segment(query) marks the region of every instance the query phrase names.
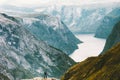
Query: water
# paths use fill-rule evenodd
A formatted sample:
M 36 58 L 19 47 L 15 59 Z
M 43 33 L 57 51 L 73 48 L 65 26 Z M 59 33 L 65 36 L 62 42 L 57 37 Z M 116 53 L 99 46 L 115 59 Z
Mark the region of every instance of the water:
M 89 57 L 94 56 L 96 56 L 100 54 L 104 47 L 106 40 L 104 39 L 96 38 L 95 39 L 94 34 L 79 34 L 81 35 L 76 35 L 76 37 L 82 41 L 84 42 L 82 44 L 78 44 L 79 48 L 80 49 L 78 49 L 73 52 L 74 53 L 70 55 L 71 58 L 77 62 L 83 61 L 84 60 Z

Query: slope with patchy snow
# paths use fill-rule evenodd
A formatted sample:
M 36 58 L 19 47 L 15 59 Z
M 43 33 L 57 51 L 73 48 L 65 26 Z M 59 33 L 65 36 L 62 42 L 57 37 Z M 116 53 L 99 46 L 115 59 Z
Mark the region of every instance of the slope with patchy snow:
M 31 78 L 35 76 L 42 76 L 45 70 L 47 70 L 48 74 L 48 76 L 60 77 L 68 68 L 69 67 L 74 64 L 74 61 L 70 58 L 64 53 L 63 52 L 48 45 L 42 41 L 36 38 L 18 22 L 16 22 L 16 19 L 5 14 L 0 14 L 0 75 L 5 75 L 1 77 L 3 78 L 1 79 L 14 80 L 19 80 L 23 78 Z

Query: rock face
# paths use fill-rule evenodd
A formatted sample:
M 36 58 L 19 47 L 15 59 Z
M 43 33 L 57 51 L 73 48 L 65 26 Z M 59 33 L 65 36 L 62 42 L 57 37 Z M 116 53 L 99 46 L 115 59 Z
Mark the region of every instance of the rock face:
M 82 62 L 79 63 L 70 68 L 64 75 L 61 80 L 119 80 L 120 78 L 119 74 L 120 76 L 120 43 L 119 43 L 113 47 L 104 53 L 104 54 L 97 57 L 91 57 Z
M 109 49 L 114 45 L 119 42 L 120 42 L 120 20 L 114 27 L 111 33 L 107 39 L 106 42 L 103 52 Z
M 71 66 L 72 66 L 75 62 L 64 53 L 61 51 L 55 48 L 48 45 L 44 42 L 40 40 L 39 40 L 21 25 L 16 18 L 8 16 L 9 15 L 3 14 L 1 12 L 0 17 L 0 79 L 3 80 L 19 80 L 23 78 L 31 78 L 37 76 L 43 76 L 44 71 L 46 71 L 47 70 L 49 78 L 50 77 L 59 77 Z
M 105 15 L 112 11 L 112 9 L 108 8 L 86 8 L 74 6 L 64 6 L 60 7 L 56 6 L 51 6 L 53 7 L 50 7 L 43 11 L 43 13 L 50 14 L 60 18 L 68 27 L 72 32 L 76 34 L 83 33 L 95 33 L 96 29 L 98 28 L 100 23 L 101 23 L 101 21 Z
M 104 17 L 103 22 L 102 20 L 101 24 L 96 31 L 95 37 L 102 38 L 107 38 L 110 34 L 115 24 L 119 21 L 120 21 L 120 16 L 119 12 L 120 14 L 120 9 L 118 8 L 115 9 L 110 13 L 108 15 Z
M 82 6 L 63 6 L 55 5 L 47 7 L 35 7 L 35 8 L 31 10 L 23 8 L 19 8 L 14 6 L 10 7 L 12 6 L 5 7 L 9 10 L 11 10 L 11 9 L 15 11 L 28 12 L 32 12 L 32 14 L 35 10 L 35 12 L 38 11 L 40 13 L 49 14 L 57 17 L 64 22 L 67 26 L 74 34 L 89 33 L 94 33 L 96 32 L 96 28 L 97 30 L 99 26 L 100 28 L 101 23 L 106 15 L 108 14 L 116 8 L 119 8 L 119 4 L 118 1 L 116 5 L 116 3 L 108 4 L 110 5 L 102 4 L 101 5 L 101 6 L 94 4 Z M 16 13 L 10 13 L 16 15 L 19 13 L 15 14 Z
M 74 50 L 78 48 L 77 44 L 81 42 L 82 41 L 79 41 L 67 27 L 59 18 L 43 14 L 38 14 L 40 15 L 34 15 L 30 16 L 30 17 L 29 19 L 27 15 L 27 18 L 24 18 L 23 21 L 25 25 L 24 25 L 26 29 L 28 29 L 37 39 L 45 41 L 45 42 L 51 46 L 52 46 L 59 49 L 68 54 L 71 54 Z

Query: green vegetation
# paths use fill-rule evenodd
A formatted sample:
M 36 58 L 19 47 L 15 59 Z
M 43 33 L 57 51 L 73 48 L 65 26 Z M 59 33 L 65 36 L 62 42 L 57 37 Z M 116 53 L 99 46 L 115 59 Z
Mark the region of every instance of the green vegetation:
M 116 45 L 104 53 L 104 54 L 97 57 L 91 57 L 82 62 L 79 63 L 70 68 L 64 75 L 61 80 L 120 80 L 120 43 Z

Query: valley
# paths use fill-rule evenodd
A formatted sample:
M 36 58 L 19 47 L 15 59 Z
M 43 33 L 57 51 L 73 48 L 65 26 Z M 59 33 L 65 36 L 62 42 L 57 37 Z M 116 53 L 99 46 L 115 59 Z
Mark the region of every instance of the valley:
M 11 0 L 11 2 L 8 0 L 0 0 L 0 80 L 120 80 L 120 22 L 120 1 L 116 0 L 110 0 L 110 2 L 106 0 L 90 0 L 86 1 L 78 0 L 30 0 Z

